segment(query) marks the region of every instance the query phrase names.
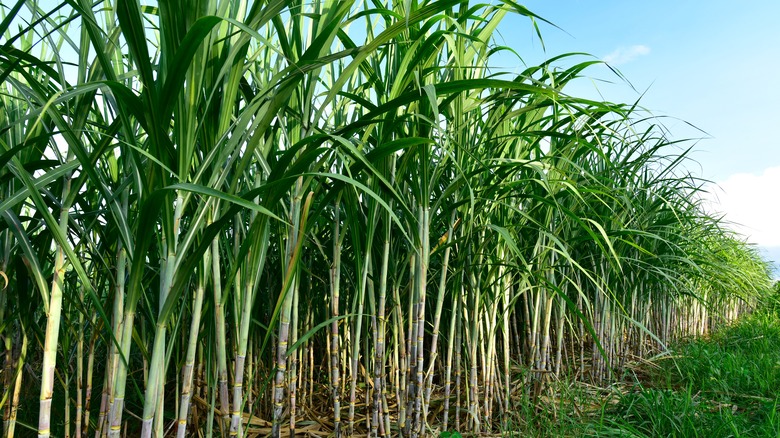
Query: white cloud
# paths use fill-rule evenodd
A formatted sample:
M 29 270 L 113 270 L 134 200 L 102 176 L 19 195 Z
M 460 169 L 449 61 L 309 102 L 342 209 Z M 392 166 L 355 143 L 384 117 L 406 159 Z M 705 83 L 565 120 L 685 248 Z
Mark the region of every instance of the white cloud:
M 710 194 L 707 198 L 713 210 L 724 213 L 726 220 L 732 223 L 731 227 L 747 237 L 749 241 L 764 247 L 780 246 L 780 201 L 778 194 L 780 190 L 780 166 L 767 168 L 760 175 L 744 173 L 733 174 L 725 180 L 717 183 L 718 187 L 709 187 Z
M 625 64 L 640 56 L 646 55 L 650 53 L 650 47 L 643 45 L 635 45 L 628 47 L 620 47 L 602 58 L 603 61 L 612 65 L 618 65 Z

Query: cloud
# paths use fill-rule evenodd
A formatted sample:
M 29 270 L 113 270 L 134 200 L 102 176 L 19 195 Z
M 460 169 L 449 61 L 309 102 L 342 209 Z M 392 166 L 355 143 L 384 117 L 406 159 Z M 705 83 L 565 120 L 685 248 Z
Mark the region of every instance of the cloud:
M 649 54 L 651 50 L 648 46 L 642 45 L 634 45 L 627 48 L 625 47 L 620 47 L 602 58 L 603 61 L 612 65 L 618 65 L 625 64 L 640 56 Z
M 771 247 L 780 246 L 780 200 L 778 196 L 778 188 L 780 188 L 780 166 L 765 169 L 761 174 L 738 173 L 730 176 L 725 180 L 717 183 L 717 187 L 709 187 L 709 194 L 705 199 L 710 205 L 711 209 L 725 214 L 725 219 L 732 223 L 730 227 L 747 237 L 749 241 L 764 247 Z

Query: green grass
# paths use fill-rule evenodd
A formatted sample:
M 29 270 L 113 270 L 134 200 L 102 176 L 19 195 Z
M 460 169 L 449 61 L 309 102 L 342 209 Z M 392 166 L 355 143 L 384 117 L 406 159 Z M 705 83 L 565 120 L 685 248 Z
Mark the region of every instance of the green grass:
M 599 419 L 581 424 L 583 436 L 659 437 L 780 437 L 779 399 L 777 391 L 780 374 L 780 313 L 773 310 L 762 310 L 744 318 L 735 324 L 718 330 L 709 337 L 691 340 L 679 344 L 673 351 L 673 360 L 662 360 L 659 367 L 651 372 L 649 380 L 617 395 L 604 403 Z
M 504 436 L 565 437 L 780 437 L 780 326 L 780 305 L 770 305 L 741 318 L 735 323 L 718 328 L 710 336 L 683 340 L 673 345 L 668 354 L 661 355 L 636 367 L 623 382 L 604 388 L 564 380 L 553 384 L 555 396 L 536 403 L 528 402 L 517 405 L 505 427 Z

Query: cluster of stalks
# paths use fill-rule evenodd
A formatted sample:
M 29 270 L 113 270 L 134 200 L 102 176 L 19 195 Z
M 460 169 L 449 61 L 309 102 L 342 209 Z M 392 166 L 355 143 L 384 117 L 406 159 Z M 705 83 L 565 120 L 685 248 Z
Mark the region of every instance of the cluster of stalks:
M 37 429 L 38 436 L 276 436 L 306 432 L 417 437 L 449 430 L 489 432 L 505 429 L 514 406 L 551 391 L 547 382 L 564 375 L 599 383 L 609 381 L 625 363 L 661 350 L 672 338 L 703 333 L 746 310 L 770 281 L 763 261 L 700 206 L 701 184 L 680 166 L 685 159 L 659 128 L 634 107 L 571 97 L 563 89 L 594 61 L 565 55 L 511 76 L 491 73 L 490 59 L 509 48 L 496 46 L 493 33 L 507 13 L 542 20 L 512 1 L 472 4 L 467 1 L 202 1 L 72 0 L 59 4 L 20 0 L 3 4 L 0 26 L 0 334 L 3 340 L 2 399 L 5 437 L 20 433 L 20 427 Z

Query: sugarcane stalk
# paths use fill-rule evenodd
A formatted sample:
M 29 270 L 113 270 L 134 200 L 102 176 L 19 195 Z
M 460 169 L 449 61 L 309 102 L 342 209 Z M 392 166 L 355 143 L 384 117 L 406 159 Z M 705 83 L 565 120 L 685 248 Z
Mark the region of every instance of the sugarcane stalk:
M 488 431 L 491 427 L 492 407 L 495 379 L 496 345 L 496 335 L 498 331 L 497 323 L 497 319 L 500 291 L 495 289 L 501 284 L 495 279 L 493 288 L 494 292 L 494 298 L 488 310 L 489 312 L 484 321 L 485 331 L 487 339 L 485 345 L 487 351 L 483 353 L 484 404 L 484 426 Z
M 75 426 L 75 436 L 78 438 L 82 438 L 82 423 L 83 401 L 82 395 L 84 367 L 84 316 L 83 312 L 79 312 L 79 316 L 78 318 L 79 324 L 77 332 L 76 374 L 76 403 Z M 83 288 L 79 288 L 79 298 L 81 303 L 84 303 L 84 293 Z
M 395 305 L 392 313 L 394 330 L 393 331 L 395 350 L 394 354 L 396 363 L 396 379 L 395 391 L 396 395 L 396 404 L 399 410 L 398 419 L 398 430 L 404 432 L 405 427 L 406 399 L 406 374 L 407 370 L 406 345 L 406 337 L 404 329 L 402 310 L 400 303 L 399 285 L 394 285 L 393 289 L 393 293 Z
M 425 398 L 424 405 L 426 409 L 430 402 L 435 362 L 438 356 L 438 343 L 439 337 L 441 316 L 446 292 L 447 272 L 448 274 L 451 245 L 448 245 L 444 251 L 438 287 L 438 292 L 434 316 L 430 355 L 425 386 Z M 452 242 L 453 236 L 456 211 L 451 212 L 450 225 L 444 238 L 446 242 Z
M 419 300 L 418 322 L 416 339 L 417 345 L 416 382 L 415 405 L 415 419 L 414 430 L 412 434 L 412 438 L 416 438 L 419 433 L 425 433 L 424 429 L 426 417 L 422 416 L 423 412 L 427 413 L 427 406 L 423 406 L 424 392 L 424 347 L 425 325 L 425 304 L 427 292 L 427 276 L 430 253 L 429 230 L 430 224 L 429 209 L 427 202 L 420 210 L 420 237 L 421 247 L 419 248 L 420 256 L 417 268 L 418 271 L 416 277 Z
M 409 301 L 408 316 L 409 314 L 408 328 L 406 340 L 407 348 L 407 362 L 405 375 L 406 381 L 405 401 L 402 413 L 405 420 L 403 423 L 404 436 L 411 436 L 413 423 L 414 407 L 416 388 L 416 378 L 417 350 L 418 344 L 416 338 L 418 333 L 417 326 L 419 322 L 418 313 L 419 311 L 417 294 L 419 291 L 416 286 L 417 264 L 416 260 L 417 255 L 413 252 L 410 257 L 409 268 L 410 288 L 412 292 Z
M 358 372 L 358 362 L 360 351 L 360 342 L 362 335 L 362 328 L 364 303 L 366 283 L 368 275 L 369 266 L 371 262 L 370 255 L 370 251 L 367 251 L 364 260 L 362 277 L 358 293 L 356 294 L 357 308 L 355 323 L 353 328 L 352 343 L 352 351 L 350 361 L 350 381 L 348 419 L 348 436 L 354 435 L 354 418 L 356 402 L 356 395 Z
M 99 438 L 106 435 L 109 428 L 109 416 L 114 402 L 116 373 L 122 359 L 117 341 L 113 338 L 108 350 L 108 357 L 104 380 L 104 386 L 101 396 L 101 402 L 95 438 Z M 116 285 L 113 298 L 112 311 L 111 333 L 112 337 L 119 336 L 120 342 L 124 324 L 125 291 L 127 260 L 127 252 L 121 240 L 118 240 L 116 258 Z M 121 195 L 121 205 L 122 213 L 126 215 L 128 204 L 128 193 L 125 189 Z
M 90 413 L 92 390 L 93 375 L 94 369 L 95 349 L 98 332 L 95 331 L 91 339 L 88 356 L 87 367 L 85 395 L 83 421 L 84 423 L 83 436 L 87 437 L 89 432 L 90 422 Z M 91 326 L 94 327 L 96 322 L 97 316 L 95 312 L 93 314 Z
M 50 300 L 45 333 L 42 366 L 38 432 L 38 438 L 47 438 L 51 436 L 51 409 L 56 362 L 57 348 L 59 337 L 59 330 L 62 308 L 64 279 L 66 264 L 64 250 L 58 243 L 55 250 L 55 257 L 53 269 L 53 278 L 50 293 Z M 70 205 L 62 204 L 60 212 L 58 226 L 61 233 L 66 235 L 68 227 L 68 212 Z M 70 193 L 71 181 L 70 177 L 66 177 L 63 187 L 61 199 L 65 200 L 70 199 Z
M 461 357 L 462 345 L 462 336 L 463 318 L 459 317 L 456 317 L 455 341 L 454 342 L 457 347 L 455 350 L 455 384 L 456 398 L 455 421 L 455 430 L 460 430 L 461 425 L 460 421 L 462 404 L 461 401 L 461 368 L 462 362 Z M 461 278 L 460 295 L 457 299 L 460 303 L 465 303 L 464 283 Z M 461 315 L 466 315 L 465 309 L 461 310 Z M 463 308 L 463 304 L 459 307 Z
M 153 347 L 143 409 L 141 438 L 150 438 L 153 434 L 158 437 L 162 437 L 165 376 L 167 367 L 166 354 L 166 344 L 167 322 L 162 311 L 173 283 L 177 261 L 177 247 L 180 222 L 183 210 L 183 196 L 178 192 L 176 199 L 173 220 L 173 231 L 169 242 L 164 235 L 162 248 L 167 252 L 167 256 L 164 260 L 161 272 L 158 314 L 156 323 Z
M 221 415 L 219 421 L 220 427 L 227 428 L 230 412 L 228 389 L 227 352 L 225 328 L 225 314 L 223 300 L 221 276 L 221 258 L 218 238 L 213 239 L 211 249 L 212 271 L 212 280 L 214 307 L 214 314 L 216 341 L 218 388 L 221 411 Z M 214 207 L 214 215 L 216 215 L 216 207 Z
M 375 319 L 375 332 L 374 337 L 375 343 L 374 347 L 375 351 L 374 364 L 374 391 L 373 408 L 374 416 L 372 424 L 374 425 L 373 436 L 379 436 L 379 423 L 381 422 L 384 429 L 388 429 L 389 416 L 386 411 L 381 416 L 382 406 L 382 401 L 386 395 L 386 386 L 384 368 L 386 317 L 385 318 L 390 245 L 391 229 L 389 214 L 385 215 L 385 232 L 383 236 L 383 244 L 379 282 L 379 291 L 377 315 Z M 389 431 L 383 430 L 382 437 Z
M 288 230 L 287 242 L 284 256 L 285 262 L 284 281 L 279 299 L 282 300 L 279 321 L 279 335 L 278 339 L 273 399 L 273 422 L 271 435 L 275 438 L 281 437 L 281 424 L 284 405 L 284 398 L 285 380 L 287 372 L 288 351 L 292 308 L 294 297 L 298 292 L 297 278 L 298 274 L 298 268 L 297 264 L 298 256 L 303 240 L 304 229 L 309 203 L 311 202 L 312 194 L 307 197 L 306 205 L 301 214 L 301 202 L 302 196 L 301 187 L 303 179 L 299 178 L 292 196 L 290 212 L 291 220 L 291 225 Z
M 555 331 L 556 333 L 556 352 L 554 368 L 554 374 L 556 378 L 560 377 L 562 362 L 562 352 L 564 341 L 563 342 L 564 334 L 565 312 L 565 306 L 566 304 L 562 296 L 557 298 L 558 303 L 556 327 Z
M 300 351 L 296 349 L 289 358 L 290 366 L 289 393 L 290 419 L 290 436 L 295 438 L 297 406 L 297 388 L 298 358 Z M 293 296 L 291 322 L 291 335 L 290 342 L 294 344 L 298 341 L 298 317 L 299 293 L 294 293 Z
M 330 271 L 331 313 L 332 318 L 329 354 L 330 364 L 332 395 L 334 414 L 334 437 L 339 438 L 341 435 L 341 424 L 340 393 L 341 389 L 340 374 L 340 363 L 339 356 L 340 352 L 338 319 L 339 315 L 340 286 L 341 272 L 341 250 L 342 234 L 340 230 L 340 209 L 339 196 L 334 205 L 333 237 L 332 248 L 332 265 Z
M 468 342 L 470 367 L 469 370 L 469 391 L 467 392 L 469 421 L 468 422 L 470 430 L 476 433 L 480 433 L 481 425 L 478 403 L 478 365 L 479 333 L 481 329 L 480 318 L 481 297 L 477 287 L 477 283 L 473 273 L 469 273 L 468 275 L 472 297 L 472 301 L 469 306 L 472 313 L 470 317 L 470 326 L 468 332 Z
M 511 391 L 510 368 L 511 345 L 510 340 L 510 315 L 513 311 L 510 307 L 511 297 L 511 279 L 509 274 L 505 272 L 505 267 L 501 265 L 500 272 L 502 307 L 502 333 L 503 349 L 504 393 L 504 406 L 502 407 L 503 419 L 502 427 L 508 428 L 509 415 L 511 407 Z M 500 255 L 500 260 L 505 260 L 506 256 L 502 249 Z
M 182 438 L 186 435 L 188 416 L 193 390 L 192 384 L 194 372 L 194 368 L 196 353 L 200 332 L 200 322 L 207 278 L 209 277 L 211 266 L 211 254 L 208 248 L 203 257 L 203 262 L 198 277 L 198 283 L 193 297 L 192 318 L 190 326 L 185 362 L 182 372 L 181 400 L 179 405 L 177 431 L 177 438 Z
M 6 438 L 13 438 L 15 434 L 15 428 L 17 421 L 18 410 L 23 378 L 23 369 L 26 358 L 28 345 L 28 339 L 24 325 L 20 325 L 22 340 L 21 349 L 13 375 L 13 380 L 14 384 L 13 389 L 13 393 L 10 406 L 9 416 L 6 423 L 5 434 Z
M 453 353 L 455 349 L 456 341 L 455 331 L 457 323 L 460 319 L 458 315 L 459 310 L 458 305 L 460 299 L 457 295 L 453 294 L 451 312 L 452 312 L 449 326 L 447 352 L 445 375 L 444 400 L 442 430 L 448 430 L 452 384 Z M 457 345 L 457 349 L 461 349 L 461 345 Z
M 243 305 L 241 309 L 241 320 L 239 329 L 238 346 L 235 360 L 233 394 L 233 406 L 230 429 L 230 436 L 242 436 L 242 419 L 243 385 L 244 369 L 249 341 L 249 331 L 251 319 L 251 315 L 256 293 L 256 285 L 255 280 L 264 269 L 269 237 L 269 226 L 265 217 L 254 219 L 264 221 L 261 225 L 261 232 L 258 238 L 259 248 L 255 248 L 256 253 L 254 272 L 248 272 L 250 276 L 245 286 L 243 300 Z

